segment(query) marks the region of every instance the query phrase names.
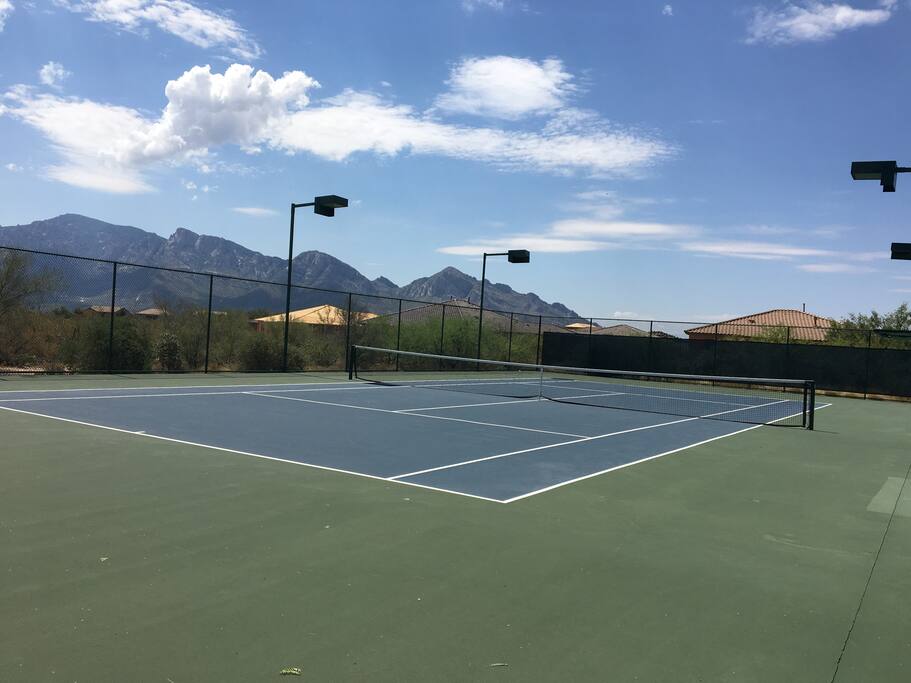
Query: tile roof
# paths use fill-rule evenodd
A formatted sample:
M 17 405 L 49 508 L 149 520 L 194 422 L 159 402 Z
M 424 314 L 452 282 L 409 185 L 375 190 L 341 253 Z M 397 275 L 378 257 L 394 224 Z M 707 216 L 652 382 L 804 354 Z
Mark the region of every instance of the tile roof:
M 821 341 L 825 339 L 826 333 L 833 323 L 832 319 L 794 309 L 773 309 L 771 310 L 684 330 L 687 335 L 713 335 L 717 332 L 718 336 L 749 337 L 761 336 L 769 331 L 769 328 L 790 328 L 790 337 L 795 339 Z
M 346 311 L 333 305 L 325 304 L 289 312 L 291 323 L 300 323 L 318 325 L 345 326 L 346 322 Z M 260 323 L 271 322 L 284 322 L 284 313 L 254 319 L 254 322 Z M 377 317 L 374 313 L 354 312 L 352 321 L 356 320 L 361 321 Z

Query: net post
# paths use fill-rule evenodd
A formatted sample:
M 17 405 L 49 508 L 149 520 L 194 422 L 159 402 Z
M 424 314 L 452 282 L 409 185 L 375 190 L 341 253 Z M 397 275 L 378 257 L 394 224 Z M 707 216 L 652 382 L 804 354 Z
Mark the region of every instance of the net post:
M 207 312 L 206 344 L 205 353 L 204 372 L 208 374 L 209 365 L 210 339 L 212 312 L 213 287 L 214 275 L 210 274 L 209 279 L 208 305 Z
M 118 263 L 114 261 L 112 271 L 112 285 L 110 311 L 109 330 L 108 367 L 108 373 L 113 373 L 114 342 L 114 317 L 116 297 L 117 274 L 118 268 Z
M 809 398 L 808 396 L 807 429 L 809 430 L 813 430 L 815 425 L 815 407 L 816 403 L 815 398 L 815 389 L 816 391 L 815 381 L 810 381 L 808 389 Z
M 538 369 L 539 375 L 539 388 L 538 401 L 543 400 L 544 396 L 543 395 L 544 368 L 544 366 L 540 365 Z

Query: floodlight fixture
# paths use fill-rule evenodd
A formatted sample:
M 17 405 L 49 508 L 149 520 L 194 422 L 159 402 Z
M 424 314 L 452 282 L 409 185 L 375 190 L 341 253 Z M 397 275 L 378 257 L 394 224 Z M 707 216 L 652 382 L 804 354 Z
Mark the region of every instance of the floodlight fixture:
M 897 162 L 893 160 L 886 161 L 858 161 L 852 162 L 851 169 L 852 180 L 876 180 L 880 182 L 884 192 L 895 192 L 897 175 L 899 173 L 911 172 L 911 168 L 898 166 Z
M 911 243 L 892 243 L 891 248 L 891 258 L 894 260 L 911 260 Z
M 509 250 L 507 253 L 508 262 L 513 263 L 530 263 L 530 252 L 527 250 Z
M 347 198 L 342 197 L 335 195 L 316 196 L 313 203 L 315 213 L 323 216 L 332 217 L 335 215 L 335 209 L 348 207 L 348 202 Z

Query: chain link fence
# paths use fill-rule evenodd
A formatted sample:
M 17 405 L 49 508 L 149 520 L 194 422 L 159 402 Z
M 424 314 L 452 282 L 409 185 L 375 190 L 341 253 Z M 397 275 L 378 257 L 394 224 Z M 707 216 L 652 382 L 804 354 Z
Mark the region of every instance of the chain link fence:
M 0 247 L 0 373 L 194 372 L 240 371 L 257 372 L 345 370 L 351 344 L 464 357 L 622 370 L 757 377 L 813 378 L 821 389 L 870 396 L 911 397 L 911 331 L 854 329 L 829 321 L 817 327 L 546 316 L 484 309 L 482 321 L 480 309 L 467 301 L 427 302 L 300 286 L 274 282 L 12 248 Z

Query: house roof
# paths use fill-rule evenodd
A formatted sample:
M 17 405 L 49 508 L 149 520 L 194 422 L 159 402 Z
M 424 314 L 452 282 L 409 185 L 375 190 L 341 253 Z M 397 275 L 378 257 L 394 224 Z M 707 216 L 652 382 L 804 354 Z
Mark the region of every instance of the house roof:
M 640 329 L 630 325 L 624 324 L 618 324 L 592 330 L 592 335 L 623 336 L 633 337 L 644 336 L 649 336 L 648 331 Z
M 157 317 L 167 315 L 167 313 L 164 309 L 151 307 L 153 308 L 147 308 L 137 312 L 134 314 L 137 315 L 151 317 Z
M 321 325 L 344 326 L 346 322 L 346 311 L 333 305 L 323 304 L 290 312 L 290 322 L 295 323 Z M 253 322 L 284 322 L 284 313 L 255 318 Z M 360 321 L 377 317 L 377 314 L 360 312 L 354 314 Z
M 578 322 L 565 325 L 565 328 L 575 331 L 578 330 L 588 330 L 591 324 L 587 322 Z M 600 325 L 597 323 L 593 323 L 592 330 L 600 328 Z
M 833 324 L 832 319 L 794 309 L 773 309 L 771 310 L 752 314 L 712 324 L 705 325 L 685 330 L 687 335 L 700 334 L 717 334 L 721 336 L 754 337 L 761 336 L 773 327 L 782 328 L 791 328 L 790 335 L 792 339 L 814 340 L 819 341 L 824 339 L 827 331 Z
M 89 311 L 96 313 L 110 314 L 112 309 L 110 305 L 94 305 L 82 310 Z M 116 306 L 114 309 L 114 315 L 125 315 L 129 313 L 127 309 L 121 306 Z

